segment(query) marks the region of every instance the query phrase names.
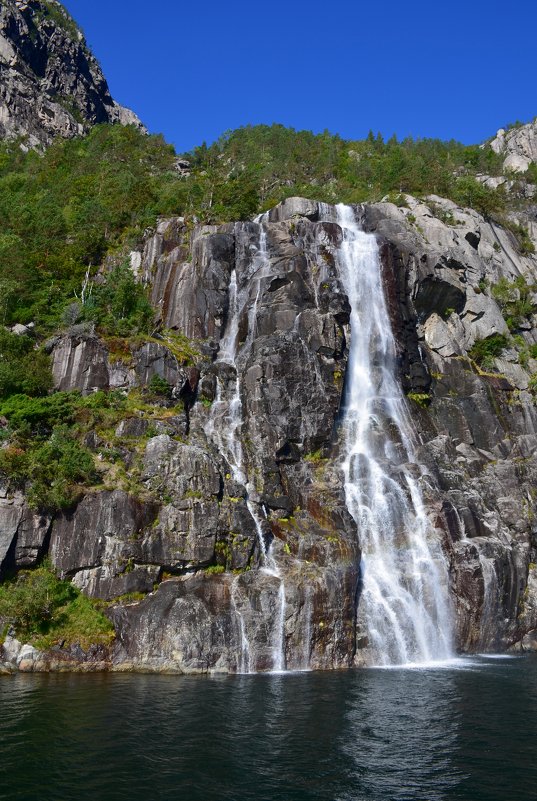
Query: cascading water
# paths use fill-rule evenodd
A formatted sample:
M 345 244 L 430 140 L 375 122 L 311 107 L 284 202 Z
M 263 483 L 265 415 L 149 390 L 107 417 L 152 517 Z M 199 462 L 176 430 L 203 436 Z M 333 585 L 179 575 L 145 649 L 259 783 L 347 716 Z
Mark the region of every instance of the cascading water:
M 352 208 L 339 204 L 336 214 L 344 236 L 339 252 L 339 267 L 351 307 L 351 339 L 346 381 L 346 391 L 342 429 L 344 444 L 343 470 L 347 505 L 358 526 L 362 555 L 362 583 L 358 615 L 368 633 L 368 662 L 377 665 L 420 663 L 449 659 L 451 655 L 451 618 L 448 598 L 447 567 L 440 544 L 432 536 L 416 474 L 420 472 L 412 449 L 412 430 L 395 370 L 395 344 L 382 286 L 378 248 L 374 236 L 359 230 Z
M 285 616 L 285 590 L 284 579 L 272 554 L 266 545 L 261 517 L 257 505 L 249 498 L 252 488 L 245 469 L 241 435 L 243 416 L 239 368 L 237 362 L 239 354 L 239 323 L 250 295 L 246 290 L 242 299 L 238 287 L 236 269 L 232 270 L 229 288 L 229 307 L 227 324 L 221 341 L 217 363 L 226 365 L 232 375 L 227 381 L 225 387 L 220 375 L 217 380 L 217 393 L 206 430 L 207 434 L 215 443 L 228 462 L 234 480 L 246 487 L 248 494 L 246 504 L 254 521 L 263 558 L 263 571 L 279 580 L 278 604 L 272 641 L 272 670 L 279 673 L 285 670 L 284 634 Z M 248 349 L 254 340 L 258 302 L 261 290 L 261 282 L 266 272 L 270 272 L 270 263 L 266 247 L 266 235 L 261 217 L 256 220 L 260 227 L 259 246 L 253 260 L 253 278 L 257 283 L 255 300 L 248 312 L 248 332 L 243 348 Z M 237 580 L 231 587 L 231 600 L 240 633 L 241 651 L 239 658 L 239 672 L 251 673 L 251 651 L 244 619 L 237 605 Z

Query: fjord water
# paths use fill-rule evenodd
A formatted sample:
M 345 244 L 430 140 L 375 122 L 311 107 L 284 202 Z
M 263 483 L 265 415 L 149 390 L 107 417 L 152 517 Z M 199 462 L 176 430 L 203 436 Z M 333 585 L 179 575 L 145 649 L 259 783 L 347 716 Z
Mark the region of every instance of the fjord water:
M 448 659 L 451 655 L 451 618 L 449 604 L 447 563 L 426 515 L 419 483 L 422 471 L 414 456 L 412 440 L 413 432 L 396 372 L 395 343 L 383 290 L 378 247 L 375 236 L 360 231 L 352 207 L 338 205 L 336 214 L 344 236 L 338 255 L 340 272 L 351 307 L 351 336 L 342 427 L 345 454 L 343 468 L 347 506 L 357 524 L 362 552 L 363 587 L 359 599 L 359 622 L 369 641 L 367 663 L 378 665 L 421 663 Z
M 21 675 L 0 678 L 0 800 L 25 801 L 147 801 L 154 799 L 181 801 L 472 801 L 533 801 L 537 794 L 537 709 L 536 656 L 511 659 L 463 659 L 455 667 L 438 670 L 373 669 L 333 673 L 272 674 L 215 678 L 136 675 Z

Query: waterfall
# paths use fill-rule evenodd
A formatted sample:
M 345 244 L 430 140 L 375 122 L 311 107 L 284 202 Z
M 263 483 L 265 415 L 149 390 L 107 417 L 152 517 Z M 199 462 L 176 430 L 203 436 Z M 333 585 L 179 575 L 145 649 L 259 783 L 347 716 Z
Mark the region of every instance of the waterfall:
M 360 230 L 351 207 L 337 205 L 337 219 L 344 236 L 338 255 L 340 272 L 351 306 L 351 339 L 347 371 L 342 428 L 344 452 L 342 465 L 347 506 L 357 524 L 362 552 L 362 585 L 358 609 L 359 621 L 368 632 L 367 662 L 378 665 L 421 663 L 447 659 L 451 656 L 451 617 L 448 598 L 448 572 L 445 558 L 426 515 L 419 482 L 421 473 L 413 452 L 413 431 L 395 369 L 395 344 L 383 291 L 378 250 L 375 237 Z
M 279 672 L 285 671 L 285 589 L 284 578 L 271 551 L 266 545 L 261 518 L 258 507 L 250 497 L 253 489 L 245 468 L 241 433 L 243 422 L 240 373 L 238 364 L 239 352 L 239 329 L 240 319 L 246 308 L 250 297 L 249 286 L 240 294 L 238 286 L 236 269 L 232 269 L 229 287 L 228 317 L 225 330 L 221 339 L 217 363 L 228 368 L 222 372 L 232 375 L 224 386 L 221 377 L 217 375 L 217 393 L 206 428 L 207 436 L 215 443 L 227 462 L 234 480 L 246 487 L 247 495 L 246 503 L 255 525 L 263 560 L 262 571 L 279 580 L 274 630 L 272 634 L 272 671 Z M 254 339 L 258 305 L 263 277 L 270 272 L 271 266 L 267 251 L 266 233 L 260 217 L 257 221 L 259 225 L 259 245 L 252 263 L 253 270 L 252 279 L 256 281 L 255 300 L 248 310 L 248 330 L 246 340 L 242 347 L 246 351 L 250 348 Z M 239 672 L 251 673 L 251 651 L 243 615 L 238 608 L 236 600 L 237 587 L 235 580 L 232 586 L 231 601 L 240 634 L 241 650 L 239 657 Z

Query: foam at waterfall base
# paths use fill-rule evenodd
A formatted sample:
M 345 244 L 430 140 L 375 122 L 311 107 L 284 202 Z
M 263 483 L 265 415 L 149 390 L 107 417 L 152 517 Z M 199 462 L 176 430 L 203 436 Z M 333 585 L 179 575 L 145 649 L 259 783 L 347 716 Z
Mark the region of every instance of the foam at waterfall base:
M 393 665 L 374 665 L 366 666 L 366 670 L 411 671 L 441 671 L 445 670 L 454 671 L 461 671 L 493 667 L 494 660 L 515 660 L 524 658 L 524 655 L 500 654 L 476 654 L 472 655 L 463 655 L 441 660 L 433 660 L 425 662 L 411 662 L 403 664 Z

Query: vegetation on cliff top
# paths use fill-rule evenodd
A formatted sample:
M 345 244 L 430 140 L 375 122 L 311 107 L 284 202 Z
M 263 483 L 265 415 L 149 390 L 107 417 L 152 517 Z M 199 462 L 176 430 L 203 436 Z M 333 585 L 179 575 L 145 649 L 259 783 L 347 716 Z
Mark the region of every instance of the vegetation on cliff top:
M 298 132 L 279 125 L 247 127 L 227 134 L 210 147 L 203 145 L 190 153 L 191 171 L 187 177 L 178 173 L 173 149 L 160 136 L 147 136 L 132 127 L 98 125 L 84 138 L 57 141 L 43 154 L 22 152 L 15 142 L 0 145 L 0 324 L 35 321 L 42 330 L 50 331 L 62 325 L 66 307 L 79 294 L 88 267 L 93 275 L 108 254 L 116 254 L 139 241 L 145 229 L 153 225 L 159 215 L 181 214 L 209 223 L 247 218 L 294 194 L 326 201 L 355 202 L 378 200 L 391 192 L 421 194 L 433 192 L 473 205 L 488 214 L 501 209 L 504 201 L 502 193 L 487 189 L 471 177 L 480 172 L 498 173 L 500 158 L 490 150 L 437 140 L 383 140 L 379 135 L 351 143 L 328 133 Z

